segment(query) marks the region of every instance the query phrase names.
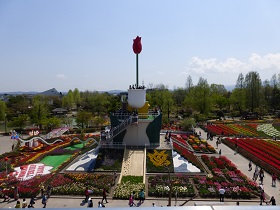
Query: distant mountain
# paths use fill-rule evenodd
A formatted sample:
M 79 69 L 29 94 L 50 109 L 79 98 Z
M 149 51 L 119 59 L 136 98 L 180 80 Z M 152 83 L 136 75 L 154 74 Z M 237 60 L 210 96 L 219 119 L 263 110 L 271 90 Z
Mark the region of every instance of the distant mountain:
M 34 95 L 39 94 L 48 95 L 59 94 L 59 92 L 54 88 L 43 92 L 30 91 L 26 92 L 17 91 L 9 92 L 0 92 L 0 95 L 8 94 L 9 95 L 24 95 L 22 94 L 29 95 Z M 113 95 L 114 94 L 119 94 L 123 92 L 127 92 L 127 90 L 110 90 L 106 91 L 97 91 L 102 93 L 106 92 Z M 64 95 L 65 95 L 68 93 L 66 92 L 60 92 Z
M 123 92 L 127 92 L 127 90 L 111 90 L 107 91 L 103 91 L 101 92 L 106 92 L 113 95 L 115 94 L 119 94 Z
M 19 91 L 16 91 L 12 92 L 0 92 L 0 94 L 4 95 L 2 94 L 15 95 L 24 95 L 22 94 L 30 95 L 34 95 L 39 93 L 34 91 L 23 92 Z

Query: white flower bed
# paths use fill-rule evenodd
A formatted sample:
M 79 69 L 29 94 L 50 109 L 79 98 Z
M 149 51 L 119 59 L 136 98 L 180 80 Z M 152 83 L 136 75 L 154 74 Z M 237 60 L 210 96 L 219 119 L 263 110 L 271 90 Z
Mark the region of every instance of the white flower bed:
M 278 136 L 278 137 L 280 136 L 280 132 L 271 125 L 273 124 L 262 124 L 257 126 L 257 131 L 262 131 L 266 134 L 270 136 Z

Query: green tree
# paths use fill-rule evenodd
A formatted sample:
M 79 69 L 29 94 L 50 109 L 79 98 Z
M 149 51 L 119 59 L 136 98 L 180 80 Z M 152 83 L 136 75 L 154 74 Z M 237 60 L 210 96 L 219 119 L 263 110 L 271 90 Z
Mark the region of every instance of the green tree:
M 70 109 L 74 108 L 74 95 L 72 90 L 70 89 L 67 94 L 68 95 L 63 96 L 62 99 L 62 106 L 66 109 L 70 110 Z
M 210 93 L 213 104 L 215 106 L 220 110 L 221 110 L 227 107 L 229 102 L 228 98 L 227 97 L 228 93 L 224 85 L 218 84 L 211 84 L 210 87 Z
M 260 96 L 261 86 L 261 80 L 259 74 L 256 72 L 248 72 L 250 73 L 246 74 L 244 86 L 245 86 L 246 94 L 246 106 L 252 111 L 250 112 L 254 112 L 257 107 L 258 109 L 260 105 L 260 101 L 261 95 Z
M 238 110 L 240 114 L 241 115 L 246 108 L 246 94 L 245 89 L 237 88 L 235 88 L 232 92 L 230 96 L 230 103 L 233 107 L 234 110 Z
M 189 93 L 193 87 L 193 82 L 191 77 L 190 74 L 187 78 L 185 86 L 187 93 Z
M 29 115 L 25 114 L 20 114 L 22 115 L 18 115 L 18 116 L 11 119 L 8 124 L 9 127 L 17 127 L 21 129 L 25 129 L 23 128 L 28 124 L 29 120 Z
M 4 121 L 5 119 L 6 112 L 7 108 L 6 103 L 2 101 L 0 101 L 0 121 Z
M 186 89 L 180 88 L 178 88 L 174 90 L 172 95 L 173 97 L 174 104 L 176 108 L 176 114 L 179 115 L 179 112 L 183 112 L 183 110 L 184 100 L 187 94 L 187 93 Z
M 207 80 L 200 77 L 197 85 L 193 87 L 187 95 L 184 102 L 185 102 L 185 106 L 189 106 L 190 107 L 194 110 L 196 110 L 202 114 L 207 115 L 208 115 L 210 109 L 212 105 L 211 102 L 211 97 L 210 92 L 211 94 L 210 88 L 208 84 Z
M 75 107 L 79 107 L 81 104 L 81 99 L 80 92 L 76 87 L 73 92 L 73 98 L 75 105 Z
M 42 124 L 46 129 L 51 130 L 55 128 L 57 128 L 61 126 L 62 120 L 60 118 L 53 116 L 54 117 L 45 118 L 42 123 Z
M 7 104 L 7 108 L 9 109 L 9 113 L 12 115 L 24 114 L 28 114 L 29 113 L 30 105 L 31 107 L 31 102 L 27 95 L 23 94 L 24 95 L 20 95 L 12 96 L 14 95 L 9 96 L 9 98 Z
M 90 121 L 92 117 L 92 114 L 90 112 L 82 110 L 83 111 L 78 111 L 76 120 L 78 127 L 82 128 L 83 129 L 87 127 L 88 127 Z
M 193 118 L 186 118 L 180 121 L 180 125 L 181 125 L 183 130 L 185 131 L 189 131 L 192 130 L 193 127 L 195 127 L 195 119 Z
M 31 122 L 34 123 L 39 126 L 40 129 L 42 129 L 42 126 L 44 121 L 50 113 L 48 105 L 48 99 L 44 96 L 40 95 L 36 95 L 33 97 L 32 104 L 33 104 L 31 112 Z

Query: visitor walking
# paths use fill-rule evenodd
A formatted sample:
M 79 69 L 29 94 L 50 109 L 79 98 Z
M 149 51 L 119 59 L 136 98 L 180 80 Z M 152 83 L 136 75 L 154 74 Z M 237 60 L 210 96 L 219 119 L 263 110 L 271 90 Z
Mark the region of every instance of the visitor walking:
M 135 206 L 137 205 L 134 203 L 134 196 L 135 192 L 133 191 L 134 192 L 130 194 L 129 201 L 129 205 L 130 207 Z
M 27 202 L 25 198 L 23 198 L 22 207 L 22 208 L 26 208 L 27 206 Z
M 91 198 L 89 198 L 88 203 L 88 207 L 91 208 L 93 207 L 93 203 Z
M 43 194 L 42 199 L 43 208 L 46 208 L 47 201 L 48 201 L 46 194 Z
M 219 156 L 221 156 L 222 152 L 220 148 L 219 152 Z
M 264 170 L 262 169 L 260 169 L 259 176 L 261 185 L 262 183 L 263 185 L 264 174 Z
M 43 197 L 45 189 L 43 184 L 41 184 L 40 187 L 41 197 Z
M 99 200 L 98 204 L 98 208 L 102 208 L 103 206 L 101 202 Z
M 34 206 L 33 206 L 35 203 L 34 197 L 31 197 L 28 207 L 29 208 L 34 208 Z
M 247 171 L 251 171 L 252 169 L 252 163 L 250 159 L 249 163 L 248 167 L 249 165 L 249 170 Z
M 51 187 L 50 183 L 47 187 L 46 193 L 48 198 L 50 198 L 51 194 L 52 185 Z
M 277 177 L 275 173 L 273 173 L 272 176 L 272 187 L 276 187 L 276 181 Z
M 19 196 L 19 194 L 18 187 L 16 186 L 14 186 L 14 200 L 18 200 Z
M 89 198 L 89 191 L 87 186 L 84 192 L 85 198 L 85 202 L 87 202 Z
M 107 192 L 105 188 L 103 188 L 103 192 L 102 193 L 103 197 L 101 202 L 102 204 L 105 199 L 106 203 L 108 203 L 107 198 Z
M 220 200 L 220 202 L 224 202 L 224 198 L 225 190 L 222 186 L 219 190 Z
M 216 147 L 218 150 L 219 141 L 217 138 L 216 143 Z
M 145 194 L 143 189 L 141 189 L 141 191 L 139 193 L 139 203 L 142 204 L 144 202 L 145 198 Z
M 264 201 L 265 203 L 265 195 L 264 190 L 261 190 L 260 195 L 260 204 L 261 206 Z

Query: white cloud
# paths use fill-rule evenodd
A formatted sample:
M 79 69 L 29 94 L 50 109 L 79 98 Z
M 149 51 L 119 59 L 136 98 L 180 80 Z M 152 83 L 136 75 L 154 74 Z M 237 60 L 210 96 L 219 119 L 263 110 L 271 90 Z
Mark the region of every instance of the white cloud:
M 197 74 L 199 75 L 207 73 L 246 73 L 249 71 L 257 71 L 260 73 L 264 71 L 271 70 L 280 71 L 280 53 L 276 54 L 269 54 L 261 56 L 253 52 L 247 61 L 243 62 L 235 58 L 228 58 L 224 61 L 220 61 L 216 58 L 205 59 L 201 59 L 197 57 L 193 57 L 188 63 L 186 68 L 188 72 Z
M 65 77 L 65 75 L 63 74 L 57 74 L 56 77 L 60 79 L 64 79 Z

